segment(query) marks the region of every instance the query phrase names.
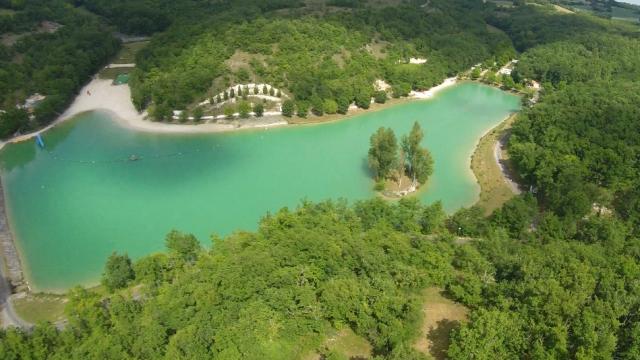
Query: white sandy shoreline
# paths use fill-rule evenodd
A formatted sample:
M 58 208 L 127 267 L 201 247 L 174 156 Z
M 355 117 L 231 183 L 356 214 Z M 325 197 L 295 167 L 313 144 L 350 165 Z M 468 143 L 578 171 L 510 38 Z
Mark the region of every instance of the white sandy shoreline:
M 113 86 L 112 81 L 95 78 L 82 88 L 68 109 L 53 122 L 44 128 L 28 134 L 20 135 L 0 144 L 0 149 L 7 143 L 15 143 L 30 139 L 50 129 L 59 124 L 85 112 L 96 111 L 108 112 L 117 122 L 126 127 L 134 130 L 161 133 L 211 133 L 238 130 L 248 128 L 262 128 L 286 125 L 286 121 L 278 121 L 247 125 L 238 127 L 231 124 L 218 124 L 206 123 L 195 125 L 162 123 L 145 120 L 145 114 L 136 110 L 131 100 L 131 92 L 129 87 L 125 85 Z
M 272 122 L 268 122 L 238 126 L 231 124 L 210 123 L 196 124 L 175 124 L 149 121 L 145 119 L 145 113 L 139 113 L 135 108 L 131 100 L 131 92 L 129 86 L 123 85 L 112 85 L 112 80 L 94 78 L 86 85 L 80 91 L 68 109 L 49 125 L 37 131 L 12 138 L 4 142 L 0 142 L 0 150 L 8 143 L 15 143 L 27 140 L 47 131 L 57 125 L 82 113 L 93 111 L 103 111 L 108 113 L 120 124 L 128 128 L 139 131 L 159 133 L 213 133 L 252 129 L 268 128 L 289 125 L 289 123 L 278 118 Z M 440 91 L 457 83 L 457 78 L 447 78 L 443 83 L 425 91 L 419 92 L 411 91 L 410 97 L 418 100 L 432 98 Z M 270 118 L 266 115 L 265 119 Z

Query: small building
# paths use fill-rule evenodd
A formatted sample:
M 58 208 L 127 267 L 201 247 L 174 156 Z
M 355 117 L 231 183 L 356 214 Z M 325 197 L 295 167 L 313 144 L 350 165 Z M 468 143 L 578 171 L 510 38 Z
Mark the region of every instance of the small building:
M 20 105 L 17 105 L 17 108 L 27 110 L 28 112 L 32 112 L 38 104 L 42 101 L 46 99 L 46 96 L 39 94 L 40 93 L 35 93 L 27 98 L 24 103 L 24 104 Z
M 427 59 L 423 58 L 413 58 L 413 57 L 409 59 L 409 63 L 412 64 L 423 64 L 427 62 Z

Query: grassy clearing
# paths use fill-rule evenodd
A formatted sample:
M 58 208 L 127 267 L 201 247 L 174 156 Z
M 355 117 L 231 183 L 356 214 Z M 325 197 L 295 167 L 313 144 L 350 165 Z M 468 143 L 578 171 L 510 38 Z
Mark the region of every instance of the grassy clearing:
M 267 66 L 266 60 L 266 56 L 259 54 L 252 54 L 240 50 L 236 50 L 234 54 L 228 59 L 224 62 L 227 66 L 232 72 L 236 72 L 244 68 L 252 74 L 251 61 L 255 59 L 264 66 Z
M 148 41 L 141 41 L 139 42 L 135 42 L 123 44 L 121 49 L 116 56 L 112 62 L 112 63 L 119 64 L 135 63 L 135 57 L 138 52 L 148 44 Z
M 130 73 L 133 68 L 104 68 L 98 73 L 98 77 L 101 79 L 108 79 L 113 80 L 120 74 L 126 74 Z
M 424 300 L 423 311 L 424 321 L 421 330 L 421 335 L 414 345 L 415 349 L 425 354 L 431 355 L 435 360 L 446 359 L 446 352 L 450 344 L 449 337 L 450 332 L 462 322 L 466 321 L 468 312 L 467 308 L 444 297 L 440 288 L 429 288 L 424 291 Z
M 13 306 L 17 314 L 23 319 L 31 323 L 37 323 L 43 321 L 55 322 L 64 319 L 64 310 L 67 300 L 64 296 L 51 294 L 28 294 L 21 298 L 16 298 L 12 299 Z
M 113 64 L 134 64 L 136 55 L 142 48 L 148 44 L 148 41 L 140 41 L 131 43 L 123 44 L 121 49 L 116 55 L 112 61 Z M 133 68 L 103 68 L 98 74 L 99 79 L 115 79 L 118 75 L 122 74 L 126 74 L 131 72 Z
M 372 347 L 368 341 L 354 333 L 351 329 L 343 329 L 332 334 L 328 337 L 323 346 L 324 352 L 330 352 L 332 351 L 341 354 L 350 359 L 368 359 L 372 358 Z M 314 352 L 302 358 L 304 360 L 318 360 L 322 359 L 321 354 Z
M 484 208 L 486 214 L 490 214 L 515 195 L 511 187 L 506 183 L 502 171 L 495 158 L 495 146 L 498 140 L 508 132 L 516 116 L 512 116 L 482 137 L 472 157 L 471 166 L 472 170 L 476 177 L 481 188 L 480 198 L 477 203 L 480 207 Z
M 390 45 L 390 43 L 381 40 L 375 39 L 372 43 L 368 44 L 367 45 L 366 47 L 370 54 L 373 56 L 377 59 L 384 59 L 388 56 L 387 49 Z

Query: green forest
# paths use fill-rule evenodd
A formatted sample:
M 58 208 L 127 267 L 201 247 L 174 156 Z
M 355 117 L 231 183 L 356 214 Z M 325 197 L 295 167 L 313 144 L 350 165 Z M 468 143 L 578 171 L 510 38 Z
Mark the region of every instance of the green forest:
M 538 103 L 522 110 L 514 124 L 508 150 L 527 191 L 486 217 L 482 208 L 471 207 L 446 215 L 439 203 L 425 205 L 411 198 L 393 202 L 375 199 L 350 204 L 340 200 L 309 203 L 263 216 L 256 231 L 198 240 L 183 228 L 166 235 L 166 251 L 135 260 L 116 252 L 107 260 L 100 291 L 77 288 L 70 291 L 66 312 L 68 323 L 62 330 L 49 323 L 40 323 L 30 332 L 14 329 L 0 331 L 0 359 L 348 359 L 345 355 L 326 346 L 334 330 L 348 329 L 372 345 L 372 359 L 430 359 L 413 346 L 420 334 L 424 288 L 442 288 L 447 297 L 469 308 L 469 319 L 454 326 L 446 354 L 449 359 L 640 359 L 640 27 L 585 14 L 567 14 L 552 7 L 515 1 L 509 6 L 460 0 L 407 2 L 386 8 L 363 1 L 331 1 L 320 6 L 294 1 L 82 1 L 75 4 L 102 17 L 95 20 L 65 6 L 65 13 L 86 21 L 87 31 L 49 34 L 79 46 L 91 36 L 105 51 L 87 61 L 87 72 L 67 78 L 64 72 L 13 89 L 38 90 L 48 82 L 73 90 L 118 44 L 98 28 L 104 26 L 139 35 L 156 32 L 149 46 L 139 53 L 131 84 L 135 103 L 141 108 L 161 104 L 177 108 L 186 107 L 246 75 L 284 87 L 298 103 L 351 102 L 372 95 L 374 78 L 386 79 L 399 97 L 411 90 L 426 88 L 477 63 L 502 64 L 516 56 L 519 60 L 510 78 L 519 85 L 534 79 L 543 85 Z M 250 55 L 246 72 L 232 71 L 224 63 L 238 51 Z M 428 64 L 416 66 L 397 61 L 414 56 L 428 57 Z M 139 11 L 120 17 L 121 9 L 141 4 Z M 193 17 L 170 16 L 178 9 Z M 47 46 L 45 41 L 32 43 L 35 48 Z
M 40 127 L 49 123 L 64 111 L 82 85 L 118 50 L 119 42 L 111 34 L 104 22 L 96 17 L 69 6 L 65 0 L 27 0 L 25 1 L 0 1 L 0 32 L 3 40 L 0 44 L 0 110 L 7 111 L 0 113 L 0 137 L 4 138 L 14 134 L 17 130 L 27 130 Z M 33 122 L 26 110 L 15 108 L 36 92 L 47 97 L 33 109 Z M 53 25 L 48 27 L 46 22 Z
M 477 63 L 492 59 L 504 64 L 516 54 L 511 42 L 503 33 L 489 29 L 484 21 L 482 5 L 461 1 L 432 1 L 429 11 L 415 11 L 415 5 L 402 5 L 387 8 L 367 7 L 329 7 L 309 13 L 295 7 L 272 12 L 230 10 L 187 25 L 175 26 L 153 39 L 149 47 L 139 54 L 131 82 L 134 104 L 140 109 L 149 107 L 152 117 L 158 108 L 183 109 L 212 96 L 232 85 L 249 81 L 265 82 L 288 91 L 294 97 L 296 108 L 322 114 L 325 102 L 337 103 L 338 112 L 346 113 L 350 103 L 367 109 L 375 91 L 373 84 L 376 79 L 383 79 L 392 86 L 393 97 L 405 96 L 412 90 L 425 90 Z M 410 57 L 422 57 L 430 59 L 427 67 L 408 63 Z M 228 63 L 238 57 L 237 64 Z

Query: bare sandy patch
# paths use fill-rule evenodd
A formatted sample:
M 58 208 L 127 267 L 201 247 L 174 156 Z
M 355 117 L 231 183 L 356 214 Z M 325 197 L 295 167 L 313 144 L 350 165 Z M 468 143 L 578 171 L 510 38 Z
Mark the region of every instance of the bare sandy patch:
M 446 298 L 442 294 L 442 290 L 435 287 L 425 289 L 424 296 L 424 304 L 422 309 L 424 317 L 420 338 L 414 343 L 414 348 L 422 353 L 431 355 L 435 360 L 446 359 L 446 352 L 450 343 L 449 336 L 450 332 L 462 322 L 467 320 L 468 309 L 462 305 Z

